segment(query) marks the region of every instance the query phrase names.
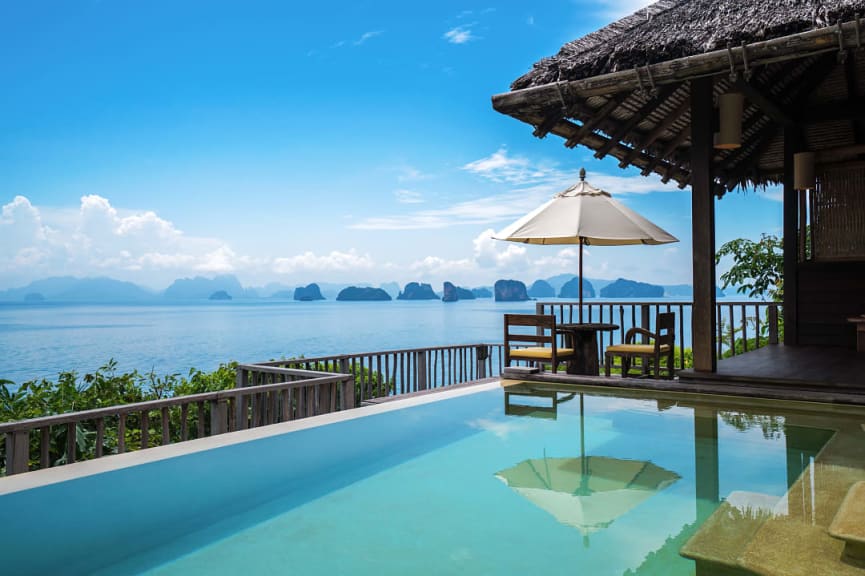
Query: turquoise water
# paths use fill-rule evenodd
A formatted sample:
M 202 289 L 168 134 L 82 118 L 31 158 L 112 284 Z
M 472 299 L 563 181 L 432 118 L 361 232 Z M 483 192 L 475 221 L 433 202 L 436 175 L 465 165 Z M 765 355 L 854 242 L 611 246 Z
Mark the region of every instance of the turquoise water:
M 554 411 L 546 398 L 517 398 L 510 401 L 547 406 L 531 415 L 508 415 L 502 389 L 496 389 L 120 470 L 0 497 L 0 526 L 15 527 L 3 534 L 4 573 L 17 574 L 328 574 L 587 574 L 598 575 L 693 574 L 694 563 L 678 556 L 678 549 L 721 500 L 739 491 L 758 493 L 772 501 L 785 494 L 790 483 L 831 435 L 824 430 L 789 426 L 783 416 L 739 418 L 717 406 L 696 409 L 681 397 L 648 398 L 561 392 Z M 599 512 L 581 499 L 582 524 L 573 521 L 573 503 L 556 499 L 558 508 L 531 499 L 501 478 L 530 460 L 545 477 L 557 462 L 587 463 L 587 485 L 607 507 Z M 634 470 L 651 470 L 651 489 L 633 498 L 633 487 L 647 484 Z M 613 482 L 602 470 L 611 461 L 630 471 Z
M 0 350 L 3 356 L 0 378 L 20 383 L 33 378 L 55 378 L 60 371 L 74 370 L 81 374 L 92 372 L 113 357 L 121 371 L 154 371 L 158 374 L 187 373 L 190 368 L 213 370 L 223 361 L 253 362 L 300 356 L 308 357 L 417 347 L 501 341 L 503 312 L 534 312 L 535 302 L 499 303 L 486 299 L 445 304 L 439 301 L 345 302 L 326 301 L 320 302 L 248 301 L 118 305 L 0 303 Z M 685 341 L 690 342 L 690 317 L 684 319 Z

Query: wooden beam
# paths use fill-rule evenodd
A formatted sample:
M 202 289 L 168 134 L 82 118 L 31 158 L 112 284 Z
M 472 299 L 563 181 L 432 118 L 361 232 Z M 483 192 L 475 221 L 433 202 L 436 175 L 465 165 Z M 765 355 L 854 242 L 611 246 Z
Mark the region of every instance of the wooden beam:
M 566 139 L 571 138 L 581 128 L 565 118 L 556 124 L 550 132 Z M 608 144 L 609 139 L 599 134 L 591 133 L 583 137 L 583 144 L 593 150 Z M 617 142 L 611 150 L 611 155 L 620 159 L 631 153 L 632 149 Z M 641 168 L 654 161 L 654 157 L 638 152 L 633 162 L 634 166 Z M 673 178 L 678 182 L 687 181 L 689 174 L 686 170 L 673 168 Z M 523 121 L 538 123 L 543 121 L 542 117 L 529 116 Z M 666 170 L 669 164 L 664 161 L 657 164 L 659 174 L 663 174 L 662 170 Z
M 639 143 L 635 145 L 631 154 L 622 159 L 618 167 L 625 168 L 632 163 L 633 160 L 640 151 L 646 149 L 655 143 L 663 133 L 669 130 L 671 124 L 684 114 L 688 112 L 690 104 L 688 99 L 684 99 L 682 103 L 676 108 L 670 111 L 657 125 L 654 129 L 641 139 Z
M 759 108 L 769 117 L 778 124 L 788 125 L 793 123 L 793 118 L 770 96 L 766 94 L 756 86 L 740 79 L 734 84 L 734 90 L 741 91 L 751 103 L 755 104 Z
M 570 138 L 566 139 L 565 146 L 569 148 L 573 148 L 580 143 L 586 136 L 594 131 L 596 127 L 626 99 L 630 94 L 623 95 L 619 94 L 609 99 L 607 103 L 599 109 L 591 112 L 591 116 L 588 121 L 584 122 L 577 132 Z
M 680 145 L 686 141 L 690 134 L 690 130 L 686 128 L 667 143 L 661 154 L 655 156 L 651 163 L 645 167 L 641 172 L 644 177 L 651 173 L 662 160 L 668 158 Z
M 865 120 L 865 98 L 854 98 L 851 100 L 839 101 L 802 110 L 795 118 L 795 123 L 803 125 L 821 123 L 825 122 L 849 120 L 853 121 L 858 120 Z
M 732 190 L 731 184 L 736 184 L 749 172 L 758 165 L 761 157 L 781 129 L 777 124 L 770 122 L 761 128 L 753 140 L 757 141 L 756 147 L 752 148 L 748 145 L 742 147 L 730 158 L 721 171 L 720 182 L 723 187 Z
M 845 76 L 848 102 L 852 103 L 858 99 L 857 73 L 856 64 L 856 51 L 848 50 L 844 64 L 845 68 Z M 854 134 L 854 140 L 857 144 L 863 142 L 863 130 L 860 120 L 853 118 L 851 123 Z
M 713 78 L 692 79 L 690 84 L 691 138 L 692 235 L 693 281 L 692 341 L 695 372 L 717 372 L 715 288 L 715 243 L 714 182 L 712 160 L 714 154 L 713 103 Z
M 634 70 L 625 70 L 572 81 L 546 84 L 496 95 L 492 98 L 493 107 L 499 112 L 506 113 L 516 112 L 527 107 L 559 100 L 559 90 L 564 87 L 570 92 L 584 97 L 608 95 L 623 92 L 631 92 L 638 89 L 650 72 L 656 86 L 663 86 L 709 75 L 720 74 L 729 70 L 729 57 L 726 48 L 720 50 L 657 63 L 640 70 L 640 79 Z M 777 62 L 799 59 L 823 53 L 836 53 L 839 44 L 838 26 L 831 26 L 751 44 L 746 47 L 750 66 L 754 68 Z M 850 21 L 840 25 L 845 45 L 851 46 L 856 43 L 856 22 Z
M 747 144 L 738 151 L 726 159 L 724 169 L 725 175 L 722 179 L 722 185 L 728 188 L 735 178 L 739 178 L 757 165 L 763 152 L 777 132 L 778 125 L 771 122 L 759 130 L 759 132 L 749 140 L 759 142 L 758 148 L 751 150 Z M 788 117 L 794 116 L 788 111 L 795 110 L 804 104 L 810 95 L 825 79 L 832 72 L 835 58 L 830 54 L 818 59 L 799 76 L 791 82 L 800 88 L 784 107 L 783 113 Z M 743 134 L 750 130 L 753 125 L 743 128 Z M 759 120 L 759 116 L 752 118 L 753 123 Z M 744 159 L 745 161 L 742 165 L 738 166 Z M 789 123 L 782 126 L 790 126 Z
M 610 135 L 610 143 L 595 152 L 594 156 L 598 159 L 602 159 L 607 155 L 614 145 L 622 140 L 638 123 L 646 118 L 653 110 L 662 105 L 678 90 L 679 85 L 671 85 L 663 88 L 656 98 L 651 97 L 626 121 L 621 123 Z
M 557 110 L 548 114 L 544 120 L 537 126 L 533 132 L 534 136 L 540 139 L 545 138 L 555 124 L 564 118 L 564 110 Z
M 800 151 L 803 146 L 802 132 L 800 127 L 794 125 L 784 128 L 783 223 L 784 280 L 784 303 L 783 308 L 784 330 L 784 345 L 798 345 L 798 256 L 797 252 L 798 236 L 798 193 L 794 188 L 793 155 Z

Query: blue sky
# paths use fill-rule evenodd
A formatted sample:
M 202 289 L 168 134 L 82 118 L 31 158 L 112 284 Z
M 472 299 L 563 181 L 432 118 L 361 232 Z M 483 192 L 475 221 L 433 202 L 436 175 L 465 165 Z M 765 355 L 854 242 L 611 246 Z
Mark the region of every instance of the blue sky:
M 650 282 L 690 282 L 690 193 L 618 167 L 615 160 L 595 161 L 587 149 L 567 150 L 559 138 L 534 139 L 530 127 L 493 111 L 489 98 L 562 45 L 646 4 L 640 0 L 550 0 L 540 6 L 522 2 L 285 2 L 36 0 L 0 3 L 0 289 L 51 275 L 110 276 L 161 289 L 178 277 L 234 272 L 246 286 L 268 283 L 426 281 L 488 286 L 497 278 L 533 279 L 577 270 L 576 250 L 566 247 L 529 247 L 490 240 L 490 235 L 572 183 L 584 165 L 589 179 L 682 240 L 669 247 L 588 248 L 584 263 L 586 276 L 597 278 L 627 277 Z M 717 242 L 781 231 L 781 206 L 775 193 L 733 193 L 717 204 Z

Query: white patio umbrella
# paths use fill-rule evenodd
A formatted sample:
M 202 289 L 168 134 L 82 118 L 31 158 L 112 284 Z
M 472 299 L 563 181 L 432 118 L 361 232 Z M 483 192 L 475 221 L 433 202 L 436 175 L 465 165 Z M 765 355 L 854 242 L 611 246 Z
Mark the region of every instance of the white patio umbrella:
M 621 459 L 598 456 L 554 458 L 547 457 L 525 460 L 508 469 L 497 472 L 495 476 L 520 495 L 553 516 L 559 522 L 578 529 L 584 536 L 607 527 L 615 520 L 679 479 L 679 475 L 647 461 Z
M 582 255 L 583 245 L 606 246 L 644 244 L 654 245 L 677 242 L 678 239 L 640 215 L 613 199 L 609 193 L 594 187 L 585 181 L 586 169 L 581 169 L 579 182 L 556 195 L 549 201 L 504 229 L 492 238 L 493 239 L 531 244 L 579 244 L 579 319 L 582 323 L 583 285 Z
M 647 461 L 585 455 L 585 430 L 584 395 L 580 393 L 580 457 L 546 457 L 525 460 L 509 468 L 496 473 L 496 477 L 522 496 L 554 517 L 561 523 L 577 528 L 587 538 L 589 534 L 607 527 L 616 519 L 655 494 L 680 479 L 678 474 Z

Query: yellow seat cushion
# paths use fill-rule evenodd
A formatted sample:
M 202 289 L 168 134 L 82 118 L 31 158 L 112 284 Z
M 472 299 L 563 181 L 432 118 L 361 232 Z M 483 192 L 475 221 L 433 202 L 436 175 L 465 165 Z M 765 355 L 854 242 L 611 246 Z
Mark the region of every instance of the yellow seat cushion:
M 552 359 L 552 349 L 548 347 L 529 347 L 527 348 L 512 348 L 510 351 L 510 357 L 513 358 L 536 359 Z M 574 350 L 570 348 L 557 348 L 557 356 L 567 356 L 573 354 Z
M 642 344 L 621 344 L 606 347 L 606 353 L 619 354 L 625 353 L 626 354 L 654 354 L 655 349 L 654 345 Z M 669 353 L 670 349 L 670 345 L 662 345 L 660 348 L 660 353 L 663 354 Z

